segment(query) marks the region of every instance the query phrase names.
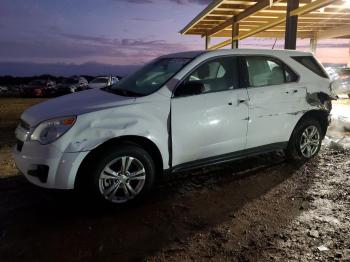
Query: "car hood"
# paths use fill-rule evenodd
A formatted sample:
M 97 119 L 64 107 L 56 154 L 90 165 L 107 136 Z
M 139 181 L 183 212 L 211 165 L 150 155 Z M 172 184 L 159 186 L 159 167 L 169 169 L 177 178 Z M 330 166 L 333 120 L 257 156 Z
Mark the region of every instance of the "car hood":
M 135 99 L 134 97 L 126 97 L 120 96 L 98 89 L 92 89 L 94 90 L 89 90 L 71 94 L 48 100 L 29 108 L 22 114 L 21 119 L 31 126 L 35 126 L 41 122 L 50 119 L 58 117 L 75 115 L 79 115 L 91 112 L 130 104 L 134 103 Z

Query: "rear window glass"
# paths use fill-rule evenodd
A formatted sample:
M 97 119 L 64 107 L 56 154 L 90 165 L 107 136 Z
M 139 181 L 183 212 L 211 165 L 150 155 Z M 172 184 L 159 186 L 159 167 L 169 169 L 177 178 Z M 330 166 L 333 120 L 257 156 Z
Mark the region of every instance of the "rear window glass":
M 291 57 L 295 60 L 313 72 L 321 77 L 325 78 L 329 78 L 329 77 L 322 67 L 313 56 L 298 56 L 294 57 Z

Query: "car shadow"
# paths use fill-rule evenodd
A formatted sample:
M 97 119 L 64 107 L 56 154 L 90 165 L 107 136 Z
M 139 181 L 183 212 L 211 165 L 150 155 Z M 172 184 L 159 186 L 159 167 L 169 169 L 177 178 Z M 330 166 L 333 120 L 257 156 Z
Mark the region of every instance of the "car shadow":
M 73 192 L 47 191 L 31 185 L 21 176 L 0 179 L 0 257 L 0 261 L 98 261 L 139 261 L 175 243 L 182 243 L 191 236 L 214 227 L 229 220 L 247 204 L 263 196 L 272 189 L 290 178 L 300 167 L 284 162 L 283 155 L 273 153 L 186 173 L 179 174 L 159 180 L 155 188 L 145 200 L 131 206 L 117 209 L 104 206 L 93 205 L 86 199 Z M 305 190 L 309 187 L 305 184 Z

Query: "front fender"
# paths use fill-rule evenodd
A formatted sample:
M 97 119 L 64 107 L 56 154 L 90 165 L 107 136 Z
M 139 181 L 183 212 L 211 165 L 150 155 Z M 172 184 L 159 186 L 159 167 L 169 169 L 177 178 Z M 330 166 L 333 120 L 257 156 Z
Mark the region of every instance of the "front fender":
M 138 109 L 138 105 L 117 110 L 113 109 L 105 110 L 102 112 L 94 112 L 84 115 L 78 117 L 76 126 L 70 133 L 69 143 L 65 147 L 65 152 L 81 152 L 90 151 L 96 148 L 100 145 L 112 139 L 124 136 L 136 136 L 145 138 L 153 142 L 158 148 L 162 156 L 164 169 L 168 167 L 169 160 L 168 139 L 168 129 L 167 125 L 169 113 L 164 110 L 160 110 L 151 106 L 145 110 L 145 105 L 142 106 L 144 110 Z

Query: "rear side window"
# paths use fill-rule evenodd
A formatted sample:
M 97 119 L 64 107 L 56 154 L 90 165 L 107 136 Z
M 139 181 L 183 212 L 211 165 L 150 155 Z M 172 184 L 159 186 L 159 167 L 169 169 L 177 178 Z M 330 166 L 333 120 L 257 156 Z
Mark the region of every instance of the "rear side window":
M 249 83 L 249 87 L 257 87 L 274 85 L 278 85 L 291 82 L 295 82 L 298 80 L 298 76 L 283 63 L 273 58 L 266 57 L 260 56 L 254 57 L 256 56 L 246 57 L 246 62 L 248 71 Z
M 293 58 L 293 59 L 301 64 L 313 72 L 321 77 L 325 78 L 329 78 L 329 77 L 322 67 L 313 56 L 296 56 L 291 58 Z

